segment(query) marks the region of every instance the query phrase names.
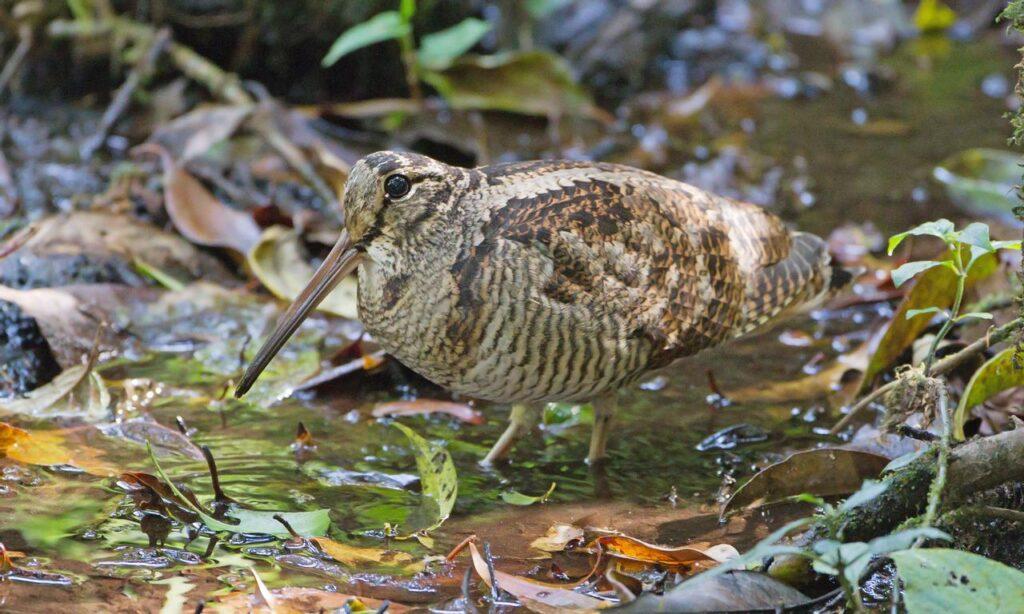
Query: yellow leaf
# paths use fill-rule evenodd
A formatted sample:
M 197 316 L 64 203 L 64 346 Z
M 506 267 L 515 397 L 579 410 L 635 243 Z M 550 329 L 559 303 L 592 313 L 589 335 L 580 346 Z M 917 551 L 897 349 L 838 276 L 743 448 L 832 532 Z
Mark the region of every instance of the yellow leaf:
M 369 565 L 377 565 L 399 567 L 409 573 L 415 573 L 423 569 L 423 563 L 407 552 L 349 545 L 326 538 L 318 537 L 311 540 L 327 554 L 336 561 L 351 567 L 365 567 Z
M 76 442 L 74 446 L 68 446 L 67 435 L 75 429 L 40 431 L 28 431 L 0 421 L 0 452 L 12 460 L 28 464 L 45 466 L 64 465 L 72 465 L 90 474 L 104 477 L 119 474 L 120 470 L 100 458 L 103 453 L 93 448 Z
M 915 26 L 922 32 L 928 33 L 941 32 L 947 30 L 956 22 L 957 18 L 955 11 L 948 7 L 940 0 L 921 0 L 913 16 Z

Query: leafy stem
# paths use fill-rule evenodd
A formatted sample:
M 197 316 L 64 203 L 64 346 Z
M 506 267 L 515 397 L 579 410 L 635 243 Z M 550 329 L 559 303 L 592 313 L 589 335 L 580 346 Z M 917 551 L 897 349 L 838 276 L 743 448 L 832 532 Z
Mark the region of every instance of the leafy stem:
M 967 275 L 962 259 L 960 245 L 951 245 L 953 269 L 957 275 L 957 288 L 951 312 L 934 338 L 927 354 L 924 365 L 924 373 L 926 377 L 930 375 L 931 369 L 940 343 L 949 333 L 954 323 L 958 321 L 959 313 L 965 290 Z

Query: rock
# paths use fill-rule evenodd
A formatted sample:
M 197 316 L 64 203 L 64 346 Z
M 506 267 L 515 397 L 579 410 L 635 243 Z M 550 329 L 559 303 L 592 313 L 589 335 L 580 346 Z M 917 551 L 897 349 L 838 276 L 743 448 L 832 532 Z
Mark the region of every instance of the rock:
M 15 304 L 0 299 L 0 398 L 9 398 L 23 394 L 48 382 L 56 376 L 61 370 L 53 356 L 49 344 L 43 336 L 35 320 L 27 315 Z

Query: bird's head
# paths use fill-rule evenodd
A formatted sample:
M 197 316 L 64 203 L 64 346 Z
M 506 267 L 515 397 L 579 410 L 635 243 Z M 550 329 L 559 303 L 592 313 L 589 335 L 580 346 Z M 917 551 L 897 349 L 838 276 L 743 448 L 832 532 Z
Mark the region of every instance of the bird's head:
M 286 312 L 247 368 L 235 391 L 235 396 L 242 396 L 312 310 L 353 270 L 368 252 L 371 257 L 377 249 L 399 248 L 439 222 L 452 205 L 452 196 L 464 171 L 417 154 L 382 151 L 365 156 L 353 166 L 345 186 L 342 205 L 346 219 L 346 226 L 333 248 L 307 285 Z
M 400 245 L 415 237 L 446 212 L 463 171 L 422 155 L 385 151 L 365 156 L 353 166 L 346 184 L 342 204 L 346 219 L 346 230 L 354 248 L 364 251 L 377 240 Z

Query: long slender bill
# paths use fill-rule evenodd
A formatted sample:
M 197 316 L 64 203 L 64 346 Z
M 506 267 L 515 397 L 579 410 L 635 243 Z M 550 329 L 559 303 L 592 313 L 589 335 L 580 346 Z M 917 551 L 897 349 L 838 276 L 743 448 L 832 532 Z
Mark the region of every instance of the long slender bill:
M 347 231 L 342 231 L 341 236 L 307 285 L 278 322 L 272 334 L 264 343 L 253 360 L 248 366 L 235 391 L 235 396 L 240 397 L 248 391 L 261 373 L 309 314 L 358 264 L 361 253 L 351 246 Z

